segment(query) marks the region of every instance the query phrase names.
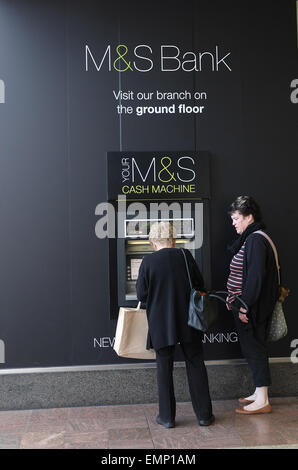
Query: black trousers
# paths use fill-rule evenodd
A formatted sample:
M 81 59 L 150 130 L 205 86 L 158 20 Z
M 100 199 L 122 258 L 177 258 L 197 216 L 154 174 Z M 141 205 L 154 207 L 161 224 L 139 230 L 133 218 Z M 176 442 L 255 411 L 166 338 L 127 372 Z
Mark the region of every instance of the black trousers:
M 203 356 L 203 350 L 201 341 L 194 343 L 180 343 L 184 356 L 192 405 L 197 419 L 209 419 L 212 414 L 212 407 L 209 390 L 208 378 Z M 156 351 L 157 376 L 159 403 L 159 415 L 164 422 L 175 421 L 176 409 L 176 404 L 173 380 L 173 370 L 175 346 L 167 346 Z
M 259 324 L 253 324 L 250 320 L 248 324 L 241 322 L 237 314 L 234 315 L 239 341 L 243 356 L 245 357 L 251 370 L 255 387 L 271 386 L 271 379 L 266 339 L 267 327 L 267 321 Z

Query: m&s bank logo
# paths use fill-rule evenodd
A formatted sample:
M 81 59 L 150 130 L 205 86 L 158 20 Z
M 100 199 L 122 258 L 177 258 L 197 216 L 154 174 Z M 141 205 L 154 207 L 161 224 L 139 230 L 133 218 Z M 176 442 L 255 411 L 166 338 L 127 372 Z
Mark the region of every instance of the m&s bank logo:
M 95 50 L 86 44 L 85 47 L 85 71 L 94 70 L 98 72 L 102 70 L 108 71 L 125 72 L 129 73 L 134 72 L 146 73 L 154 69 L 158 69 L 162 72 L 169 72 L 184 71 L 184 72 L 223 71 L 232 72 L 231 57 L 231 52 L 225 50 L 221 45 L 215 45 L 211 50 L 197 51 L 185 51 L 179 46 L 171 44 L 163 44 L 156 48 L 154 48 L 147 44 L 138 44 L 131 48 L 124 44 L 113 45 L 109 44 L 99 50 Z

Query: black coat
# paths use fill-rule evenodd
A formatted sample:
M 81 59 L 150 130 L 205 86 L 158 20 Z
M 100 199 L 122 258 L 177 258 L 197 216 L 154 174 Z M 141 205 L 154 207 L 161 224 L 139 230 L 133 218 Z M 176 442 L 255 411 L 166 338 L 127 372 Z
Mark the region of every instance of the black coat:
M 187 325 L 190 288 L 183 254 L 180 249 L 174 248 L 163 248 L 155 252 L 144 257 L 139 270 L 139 274 L 137 282 L 137 296 L 140 301 L 146 303 L 146 307 L 149 329 L 147 344 L 147 348 L 152 347 L 156 350 L 170 345 L 174 345 L 180 342 L 188 342 L 197 341 L 202 339 L 201 333 Z M 203 278 L 189 250 L 185 250 L 194 287 L 201 290 L 204 286 Z
M 241 297 L 247 304 L 249 308 L 249 312 L 247 316 L 251 318 L 253 326 L 268 320 L 272 313 L 279 294 L 278 283 L 278 276 L 274 254 L 269 242 L 262 234 L 252 233 L 247 237 L 245 246 L 244 257 L 242 291 Z

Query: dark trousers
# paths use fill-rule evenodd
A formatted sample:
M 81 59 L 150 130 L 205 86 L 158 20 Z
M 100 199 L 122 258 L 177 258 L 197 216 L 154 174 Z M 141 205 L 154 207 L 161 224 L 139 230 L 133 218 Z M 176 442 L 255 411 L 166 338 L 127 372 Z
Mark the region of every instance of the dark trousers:
M 235 314 L 235 320 L 238 337 L 243 356 L 245 357 L 251 370 L 255 387 L 271 386 L 271 379 L 267 347 L 266 338 L 267 326 L 267 322 L 253 325 L 251 322 L 247 324 L 241 322 L 237 314 Z
M 180 344 L 184 355 L 188 380 L 190 394 L 193 408 L 198 419 L 209 419 L 212 414 L 212 407 L 209 390 L 208 378 L 203 356 L 203 350 L 201 341 L 194 343 L 186 343 Z M 170 346 L 156 350 L 157 376 L 159 403 L 159 415 L 164 422 L 175 421 L 176 409 L 176 403 L 174 391 L 173 376 L 173 369 L 175 346 Z

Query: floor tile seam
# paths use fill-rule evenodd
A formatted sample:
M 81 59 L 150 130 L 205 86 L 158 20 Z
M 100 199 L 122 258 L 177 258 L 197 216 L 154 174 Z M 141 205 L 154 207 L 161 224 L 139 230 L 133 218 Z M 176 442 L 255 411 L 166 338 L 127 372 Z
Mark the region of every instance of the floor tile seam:
M 106 407 L 109 408 L 120 408 L 124 406 L 127 407 L 133 407 L 152 406 L 156 405 L 155 401 L 154 403 L 132 404 L 128 404 L 106 405 L 93 405 L 74 407 L 70 406 L 66 407 L 50 408 L 41 408 L 26 410 L 24 411 L 30 411 L 30 416 L 28 415 L 27 419 L 31 417 L 32 411 L 61 410 L 67 410 L 69 414 L 74 408 L 79 408 L 83 409 L 87 407 L 90 408 Z M 226 405 L 230 402 L 234 402 L 238 399 L 230 399 L 224 400 L 213 400 L 214 403 L 219 405 L 222 404 Z M 284 398 L 286 402 L 291 398 L 296 400 L 298 397 L 294 396 L 290 397 L 272 397 L 275 399 L 283 400 Z M 4 412 L 9 411 L 21 412 L 25 410 L 21 409 L 19 410 L 0 410 L 0 416 L 2 411 Z M 177 405 L 191 405 L 191 402 L 177 402 Z M 291 406 L 291 403 L 288 404 Z
M 155 449 L 155 446 L 152 434 L 150 425 L 148 417 L 145 412 L 145 411 L 144 409 L 144 414 L 146 421 L 148 430 L 152 444 L 154 449 Z

